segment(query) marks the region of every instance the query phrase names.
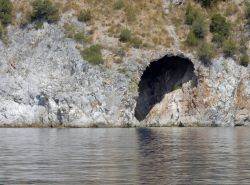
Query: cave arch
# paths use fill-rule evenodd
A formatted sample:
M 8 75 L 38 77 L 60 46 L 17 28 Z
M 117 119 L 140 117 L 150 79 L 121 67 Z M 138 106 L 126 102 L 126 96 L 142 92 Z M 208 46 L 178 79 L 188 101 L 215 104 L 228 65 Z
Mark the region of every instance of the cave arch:
M 139 94 L 136 101 L 135 116 L 137 120 L 141 121 L 145 119 L 147 115 L 154 106 L 155 104 L 159 103 L 163 99 L 165 94 L 173 91 L 181 87 L 185 83 L 189 81 L 195 82 L 191 84 L 197 85 L 197 78 L 194 71 L 195 69 L 193 64 L 190 59 L 177 56 L 166 56 L 158 60 L 151 62 L 150 64 L 143 73 L 140 80 L 138 90 Z

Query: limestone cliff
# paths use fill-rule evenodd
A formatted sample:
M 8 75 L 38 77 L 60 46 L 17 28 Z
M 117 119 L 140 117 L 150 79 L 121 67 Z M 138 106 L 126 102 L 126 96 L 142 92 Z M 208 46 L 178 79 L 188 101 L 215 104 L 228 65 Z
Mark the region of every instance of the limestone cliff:
M 78 43 L 73 39 L 67 38 L 63 26 L 65 22 L 70 21 L 83 27 L 85 26 L 78 22 L 71 13 L 64 15 L 57 24 L 44 23 L 43 28 L 36 30 L 31 25 L 24 28 L 20 28 L 12 25 L 8 26 L 8 44 L 0 42 L 0 126 L 70 126 L 74 127 L 105 126 L 115 127 L 140 126 L 225 126 L 250 125 L 250 68 L 239 65 L 234 59 L 221 56 L 214 58 L 210 65 L 206 65 L 199 60 L 191 53 L 182 50 L 179 46 L 179 40 L 176 35 L 173 25 L 166 25 L 173 38 L 174 43 L 169 47 L 158 48 L 154 50 L 130 48 L 125 52 L 122 63 L 114 63 L 111 67 L 107 67 L 107 63 L 103 65 L 92 65 L 83 59 L 78 48 Z M 109 45 L 116 44 L 116 40 L 104 35 L 98 35 L 99 42 Z M 107 61 L 112 60 L 117 56 L 105 47 L 101 52 Z M 153 69 L 152 64 L 159 61 L 167 63 Z M 153 70 L 144 82 L 143 76 L 148 70 Z M 138 111 L 144 116 L 136 116 L 136 109 L 139 105 Z M 173 58 L 181 64 L 172 63 Z M 147 111 L 143 110 L 148 106 Z M 187 65 L 182 65 L 187 61 Z

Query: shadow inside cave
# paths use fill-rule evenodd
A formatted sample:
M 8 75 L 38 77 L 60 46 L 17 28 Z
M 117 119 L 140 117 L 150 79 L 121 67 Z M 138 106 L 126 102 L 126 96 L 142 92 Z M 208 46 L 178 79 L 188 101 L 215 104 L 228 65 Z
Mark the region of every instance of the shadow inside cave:
M 173 91 L 179 88 L 181 88 L 182 84 L 187 83 L 185 82 L 192 81 L 196 86 L 197 78 L 194 72 L 194 65 L 189 59 L 176 56 L 166 56 L 151 63 L 146 69 L 143 74 L 139 83 L 139 96 L 137 97 L 137 101 L 135 111 L 135 117 L 140 121 L 144 120 L 152 108 L 163 99 L 165 94 Z

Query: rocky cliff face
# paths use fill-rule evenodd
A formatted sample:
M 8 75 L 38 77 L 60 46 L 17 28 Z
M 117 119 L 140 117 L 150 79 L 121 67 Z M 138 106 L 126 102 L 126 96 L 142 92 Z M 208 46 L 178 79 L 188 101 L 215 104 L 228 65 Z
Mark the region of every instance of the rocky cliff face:
M 9 33 L 10 44 L 6 46 L 1 43 L 0 50 L 0 54 L 1 58 L 0 63 L 0 74 L 1 78 L 0 85 L 0 96 L 1 100 L 0 109 L 0 120 L 1 124 L 11 125 L 28 125 L 56 126 L 61 125 L 84 126 L 88 126 L 96 124 L 111 124 L 115 126 L 132 123 L 133 119 L 132 100 L 127 91 L 130 81 L 126 76 L 115 71 L 109 70 L 102 66 L 93 66 L 82 60 L 78 50 L 75 47 L 74 41 L 65 38 L 63 32 L 58 26 L 46 24 L 42 30 L 23 30 L 10 28 Z
M 226 59 L 222 57 L 214 59 L 211 66 L 205 66 L 191 55 L 183 53 L 176 48 L 168 49 L 151 53 L 141 49 L 131 49 L 124 59 L 123 63 L 109 69 L 104 66 L 94 66 L 83 60 L 79 52 L 76 48 L 76 43 L 71 39 L 66 38 L 61 25 L 49 25 L 45 23 L 44 28 L 37 30 L 28 28 L 20 29 L 9 25 L 8 32 L 9 41 L 7 46 L 0 41 L 0 126 L 70 126 L 77 127 L 100 126 L 203 126 L 223 126 L 246 125 L 250 124 L 250 69 L 239 65 L 231 58 Z M 152 92 L 161 94 L 160 100 L 153 103 L 148 112 L 139 122 L 135 116 L 135 109 L 141 94 L 136 91 L 144 72 L 152 61 L 163 58 L 165 56 L 177 56 L 181 59 L 185 58 L 190 60 L 193 64 L 193 72 L 197 78 L 195 85 L 193 78 L 183 77 L 189 74 L 179 68 L 173 71 L 171 67 L 166 67 L 166 71 L 161 71 L 166 83 L 161 81 L 156 88 L 152 83 Z M 175 73 L 179 72 L 183 73 L 181 78 Z M 126 73 L 121 72 L 121 68 L 126 69 Z M 136 62 L 138 58 L 143 62 Z M 142 104 L 148 100 L 142 100 Z M 172 83 L 169 87 L 167 82 Z M 166 88 L 161 86 L 166 84 Z
M 163 100 L 153 108 L 145 120 L 147 124 L 164 125 L 195 126 L 193 125 L 202 126 L 224 126 L 247 125 L 250 123 L 249 95 L 250 95 L 249 87 L 250 77 L 249 68 L 240 67 L 231 59 L 226 59 L 222 57 L 213 61 L 211 66 L 207 67 L 202 65 L 196 66 L 198 78 L 197 86 L 194 87 L 189 83 L 184 84 L 182 88 L 173 92 L 166 94 Z

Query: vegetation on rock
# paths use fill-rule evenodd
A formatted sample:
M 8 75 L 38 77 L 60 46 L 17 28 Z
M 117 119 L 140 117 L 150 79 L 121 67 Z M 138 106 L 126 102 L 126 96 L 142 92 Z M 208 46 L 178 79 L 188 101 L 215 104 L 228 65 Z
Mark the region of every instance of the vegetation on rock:
M 82 32 L 76 32 L 73 37 L 77 42 L 82 43 L 89 41 L 88 40 L 87 36 L 86 36 L 84 31 L 80 31 Z
M 250 23 L 250 2 L 246 2 L 245 5 L 245 14 L 249 25 Z
M 234 41 L 230 39 L 228 40 L 226 40 L 223 44 L 223 51 L 226 57 L 232 57 L 235 53 L 236 55 L 237 48 Z
M 192 25 L 195 20 L 199 17 L 201 16 L 201 14 L 200 10 L 194 7 L 190 4 L 188 4 L 186 9 L 185 18 L 185 23 L 189 25 Z
M 104 61 L 102 57 L 101 46 L 97 45 L 93 45 L 81 51 L 81 54 L 83 58 L 84 59 L 90 63 L 94 65 L 102 64 Z
M 189 46 L 197 46 L 197 45 L 199 41 L 193 32 L 194 31 L 190 31 L 187 37 L 186 42 Z
M 198 0 L 201 4 L 202 6 L 207 7 L 211 7 L 215 5 L 219 0 Z
M 185 20 L 186 24 L 191 25 L 191 30 L 187 36 L 186 43 L 190 46 L 195 46 L 198 44 L 199 40 L 205 38 L 206 34 L 206 24 L 205 19 L 200 10 L 194 7 L 193 7 L 189 4 L 188 3 L 186 10 L 185 16 L 186 16 Z
M 137 9 L 136 11 L 135 7 L 131 6 L 127 6 L 125 9 L 125 14 L 128 22 L 135 22 L 137 18 Z
M 131 39 L 131 31 L 130 30 L 126 28 L 127 29 L 123 29 L 120 34 L 119 39 L 121 42 L 129 42 Z
M 219 44 L 223 43 L 223 41 L 229 37 L 230 31 L 230 24 L 227 22 L 225 17 L 220 14 L 214 14 L 211 19 L 210 30 L 213 34 L 214 33 L 213 41 L 217 42 Z
M 132 38 L 131 38 L 130 42 L 134 48 L 140 48 L 140 47 L 142 44 L 142 40 L 138 37 L 134 37 Z
M 4 28 L 1 22 L 0 23 L 0 39 L 2 39 L 4 32 Z
M 117 0 L 114 4 L 114 8 L 115 10 L 119 10 L 123 8 L 125 5 L 123 1 L 124 0 Z
M 66 37 L 69 38 L 73 39 L 77 42 L 81 44 L 84 44 L 89 42 L 90 38 L 85 33 L 85 31 L 80 30 L 76 28 L 77 27 L 71 24 L 64 24 L 63 29 L 64 27 L 64 32 Z
M 85 22 L 86 22 L 90 21 L 92 17 L 91 12 L 88 8 L 87 10 L 84 10 L 80 11 L 79 15 L 78 16 L 78 21 Z
M 9 0 L 0 0 L 0 22 L 3 23 L 1 24 L 5 26 L 11 23 L 12 17 L 12 12 L 13 6 L 11 1 Z
M 246 51 L 245 50 L 242 54 L 241 59 L 240 58 L 241 65 L 245 66 L 246 68 L 248 66 L 249 62 L 249 57 Z
M 169 6 L 170 13 L 166 15 L 162 0 L 154 0 L 150 1 L 138 0 L 134 1 L 116 0 L 105 1 L 77 0 L 66 1 L 52 0 L 33 0 L 29 1 L 25 0 L 0 0 L 0 18 L 2 18 L 3 7 L 12 7 L 7 9 L 9 19 L 8 24 L 12 21 L 13 25 L 26 25 L 31 22 L 35 22 L 38 29 L 45 22 L 56 22 L 59 18 L 59 12 L 63 14 L 73 12 L 73 17 L 75 14 L 79 21 L 87 23 L 84 29 L 76 24 L 69 21 L 63 22 L 69 26 L 65 31 L 66 36 L 77 41 L 77 47 L 80 49 L 90 45 L 103 44 L 99 41 L 108 41 L 111 46 L 104 45 L 103 47 L 112 52 L 118 48 L 111 48 L 114 41 L 114 47 L 123 48 L 127 51 L 132 47 L 153 51 L 173 46 L 173 41 L 179 39 L 179 47 L 186 52 L 200 53 L 201 47 L 205 43 L 209 44 L 212 48 L 216 47 L 216 52 L 213 56 L 224 53 L 226 57 L 238 54 L 242 57 L 235 57 L 240 63 L 240 58 L 246 58 L 245 53 L 241 50 L 240 38 L 246 36 L 249 29 L 250 17 L 250 2 L 243 3 L 233 0 L 226 1 L 216 0 L 193 0 L 185 1 L 179 6 Z M 0 34 L 5 36 L 6 30 L 4 21 L 1 20 L 3 28 L 0 30 Z M 176 38 L 171 33 L 170 26 L 175 26 Z M 246 44 L 245 50 L 249 49 L 249 44 Z M 6 4 L 11 4 L 12 1 L 13 6 L 6 6 Z M 118 39 L 113 39 L 117 37 L 120 42 L 116 43 Z
M 200 46 L 198 50 L 198 55 L 200 60 L 206 63 L 210 63 L 212 58 L 214 54 L 214 50 L 212 45 L 204 41 Z
M 206 34 L 206 27 L 204 18 L 201 16 L 199 17 L 197 17 L 194 21 L 192 25 L 192 31 L 197 38 L 204 38 Z
M 57 22 L 59 19 L 59 12 L 57 7 L 53 4 L 51 0 L 34 0 L 32 3 L 33 13 L 32 11 L 31 20 L 33 21 L 37 21 L 38 25 L 39 23 L 42 24 L 43 22 L 54 23 L 52 22 Z

